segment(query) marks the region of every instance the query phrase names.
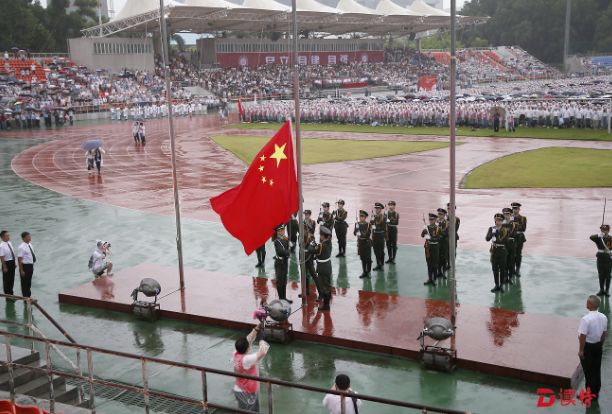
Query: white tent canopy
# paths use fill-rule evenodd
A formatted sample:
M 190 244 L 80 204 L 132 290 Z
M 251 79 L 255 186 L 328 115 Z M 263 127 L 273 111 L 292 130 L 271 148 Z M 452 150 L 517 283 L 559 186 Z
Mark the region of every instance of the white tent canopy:
M 354 0 L 339 0 L 335 7 L 325 5 L 316 0 L 297 0 L 297 16 L 299 30 L 305 30 L 324 34 L 337 35 L 349 33 L 363 33 L 371 35 L 407 34 L 450 27 L 449 14 L 425 4 L 422 0 L 414 0 L 409 7 L 402 6 L 391 0 L 380 0 L 375 9 L 369 8 Z M 288 0 L 244 0 L 239 4 L 225 0 L 187 0 L 180 2 L 173 0 L 165 0 L 167 20 L 172 33 L 184 32 L 201 33 L 237 30 L 241 31 L 264 32 L 286 31 L 291 25 L 291 8 Z M 83 30 L 83 35 L 89 37 L 108 36 L 124 32 L 138 33 L 159 31 L 159 0 L 127 0 L 123 8 L 110 22 Z M 476 24 L 486 21 L 486 18 L 459 17 L 458 25 Z

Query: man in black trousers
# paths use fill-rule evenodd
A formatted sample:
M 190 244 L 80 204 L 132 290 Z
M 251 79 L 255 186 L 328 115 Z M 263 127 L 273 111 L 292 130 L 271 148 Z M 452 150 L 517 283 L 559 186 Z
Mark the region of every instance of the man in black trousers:
M 0 233 L 0 260 L 2 265 L 3 281 L 3 288 L 4 294 L 13 295 L 13 291 L 16 263 L 16 257 L 14 249 L 10 241 L 10 235 L 8 231 L 2 230 Z
M 599 297 L 595 295 L 591 295 L 587 300 L 586 307 L 590 312 L 581 319 L 578 330 L 579 338 L 579 350 L 578 354 L 585 376 L 585 387 L 594 395 L 594 399 L 598 399 L 601 386 L 601 365 L 603 346 L 607 332 L 607 317 L 598 311 L 600 303 Z
M 34 269 L 34 263 L 36 263 L 36 257 L 31 244 L 31 236 L 29 232 L 24 232 L 21 234 L 22 242 L 18 248 L 18 262 L 21 284 L 22 297 L 31 297 L 31 286 Z

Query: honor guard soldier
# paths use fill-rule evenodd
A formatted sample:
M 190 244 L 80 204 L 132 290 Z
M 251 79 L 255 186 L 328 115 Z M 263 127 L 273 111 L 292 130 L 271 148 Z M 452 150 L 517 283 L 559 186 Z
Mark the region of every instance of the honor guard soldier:
M 345 202 L 341 199 L 336 202 L 337 208 L 332 214 L 333 224 L 338 243 L 339 252 L 335 257 L 345 257 L 346 251 L 346 239 L 348 224 L 346 221 L 348 213 L 344 208 Z
M 354 234 L 357 238 L 357 248 L 358 254 L 361 260 L 363 273 L 360 276 L 360 278 L 370 278 L 372 260 L 371 256 L 372 252 L 371 229 L 371 224 L 367 220 L 368 214 L 365 210 L 360 210 L 359 215 L 359 222 L 355 223 Z
M 321 211 L 317 220 L 317 223 L 328 228 L 331 231 L 334 227 L 334 223 L 333 216 L 329 209 L 331 205 L 327 202 L 323 202 L 321 206 L 322 206 L 323 210 Z
M 308 231 L 313 238 L 315 233 L 316 227 L 316 223 L 311 217 L 312 213 L 311 210 L 304 210 L 304 220 L 303 222 Z
M 289 258 L 290 254 L 289 241 L 285 235 L 285 229 L 284 225 L 278 225 L 275 230 L 276 232 L 274 240 L 275 256 L 275 266 L 274 264 L 276 281 L 276 287 L 279 299 L 292 303 L 292 301 L 286 298 L 286 290 Z
M 600 291 L 596 294 L 600 296 L 604 295 L 608 297 L 610 296 L 609 290 L 610 290 L 612 263 L 612 238 L 609 233 L 610 231 L 610 226 L 606 224 L 602 224 L 600 228 L 601 233 L 590 236 L 590 239 L 597 245 L 598 251 L 596 255 L 597 259 L 597 267 L 599 278 Z
M 523 244 L 527 241 L 524 233 L 526 230 L 527 222 L 527 218 L 520 214 L 521 203 L 515 202 L 511 204 L 513 212 L 514 220 L 518 225 L 515 238 L 515 273 L 517 277 L 521 277 L 520 269 L 522 260 L 522 256 Z
M 516 235 L 518 224 L 514 221 L 511 208 L 503 208 L 502 213 L 503 211 L 504 218 L 503 227 L 507 228 L 509 232 L 507 244 L 507 277 L 506 281 L 501 281 L 504 283 L 513 284 L 512 279 L 515 275 L 516 251 Z
M 316 269 L 317 276 L 318 276 L 324 303 L 324 305 L 318 309 L 323 311 L 330 310 L 331 289 L 332 279 L 332 270 L 331 257 L 332 253 L 331 230 L 325 226 L 320 226 L 320 243 L 312 245 L 309 249 L 315 256 L 317 264 Z
M 265 267 L 264 265 L 266 254 L 266 252 L 265 243 L 257 249 L 256 250 L 257 258 L 258 262 L 256 266 L 254 267 L 258 268 L 262 268 Z
M 396 205 L 395 201 L 389 201 L 387 205 L 388 206 L 387 219 L 387 250 L 389 258 L 386 263 L 395 264 L 395 260 L 397 252 L 398 229 L 399 221 L 399 213 L 395 211 Z
M 438 277 L 446 278 L 445 273 L 450 267 L 449 262 L 449 258 L 448 221 L 446 220 L 447 212 L 444 208 L 437 208 L 437 215 L 438 215 L 436 223 L 440 229 L 439 256 L 439 264 Z
M 308 278 L 312 279 L 316 287 L 318 296 L 317 301 L 323 300 L 323 296 L 318 276 L 317 276 L 314 263 L 315 259 L 314 248 L 316 245 L 314 238 L 314 228 L 315 224 L 314 220 L 309 219 L 311 223 L 313 232 L 312 232 L 305 219 L 303 224 L 305 237 L 304 241 L 305 251 L 305 265 L 307 277 Z M 306 290 L 306 294 L 309 295 L 309 279 L 307 279 Z M 305 209 L 305 217 L 308 211 L 308 218 L 310 215 L 310 211 Z
M 297 243 L 297 236 L 299 228 L 299 224 L 295 213 L 294 213 L 287 224 L 288 238 L 290 242 L 290 251 L 294 253 Z
M 460 219 L 456 214 L 456 210 L 457 206 L 455 204 L 455 225 L 456 247 L 457 247 L 458 242 L 459 238 L 458 232 L 460 227 Z M 450 203 L 447 203 L 447 209 L 448 213 L 447 216 L 447 220 L 450 224 Z
M 495 285 L 491 292 L 504 291 L 503 286 L 500 284 L 505 280 L 506 274 L 507 252 L 506 245 L 509 234 L 508 228 L 503 227 L 504 216 L 500 213 L 494 214 L 495 226 L 489 227 L 486 237 L 486 241 L 490 241 L 492 242 L 490 250 L 492 267 Z
M 385 243 L 387 236 L 387 220 L 383 211 L 384 205 L 378 202 L 374 204 L 375 212 L 370 222 L 372 231 L 372 243 L 377 265 L 373 270 L 377 271 L 383 269 L 385 258 Z
M 439 267 L 439 242 L 441 238 L 440 231 L 440 227 L 436 224 L 437 214 L 431 213 L 429 215 L 429 225 L 426 224 L 420 236 L 425 239 L 424 248 L 428 271 L 428 279 L 423 285 L 435 285 L 435 279 L 437 275 Z

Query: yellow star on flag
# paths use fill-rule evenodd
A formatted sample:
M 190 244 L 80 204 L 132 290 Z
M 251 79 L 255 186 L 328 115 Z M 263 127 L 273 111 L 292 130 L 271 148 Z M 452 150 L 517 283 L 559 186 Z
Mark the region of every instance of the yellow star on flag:
M 259 167 L 259 171 L 262 172 L 263 172 L 264 168 L 264 166 L 262 165 L 260 166 Z
M 266 158 L 265 155 L 262 155 L 260 158 L 260 159 L 262 162 L 265 161 Z
M 280 164 L 280 161 L 284 159 L 288 159 L 284 152 L 286 145 L 287 144 L 283 144 L 280 148 L 279 146 L 275 144 L 275 152 L 269 158 L 276 159 L 277 163 L 277 168 Z
M 266 177 L 264 176 L 262 176 L 262 183 L 266 183 Z
M 272 179 L 269 180 L 269 185 L 272 186 L 273 186 L 274 182 L 274 180 Z

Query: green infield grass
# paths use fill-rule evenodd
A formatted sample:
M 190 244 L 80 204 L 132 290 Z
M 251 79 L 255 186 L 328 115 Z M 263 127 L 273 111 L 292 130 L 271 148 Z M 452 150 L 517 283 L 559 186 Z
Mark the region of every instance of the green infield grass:
M 376 158 L 425 151 L 447 147 L 449 145 L 443 142 L 360 140 L 304 139 L 302 142 L 303 164 L 314 164 Z M 221 135 L 210 137 L 220 146 L 231 152 L 244 162 L 250 164 L 254 157 L 271 137 Z
M 499 158 L 479 166 L 467 175 L 463 180 L 462 187 L 470 189 L 487 188 L 572 188 L 595 187 L 612 187 L 612 150 L 580 148 L 550 147 L 522 152 Z
M 484 129 L 458 128 L 457 132 L 458 136 L 505 138 L 525 138 L 571 140 L 612 141 L 612 136 L 602 129 L 565 129 L 543 128 L 519 128 L 514 132 L 501 131 L 497 133 L 490 129 Z M 429 127 L 378 126 L 328 123 L 323 124 L 301 123 L 303 131 L 319 131 L 344 132 L 394 134 L 448 136 L 449 128 Z M 250 129 L 279 129 L 281 124 L 275 123 L 242 123 L 226 125 L 227 128 Z

